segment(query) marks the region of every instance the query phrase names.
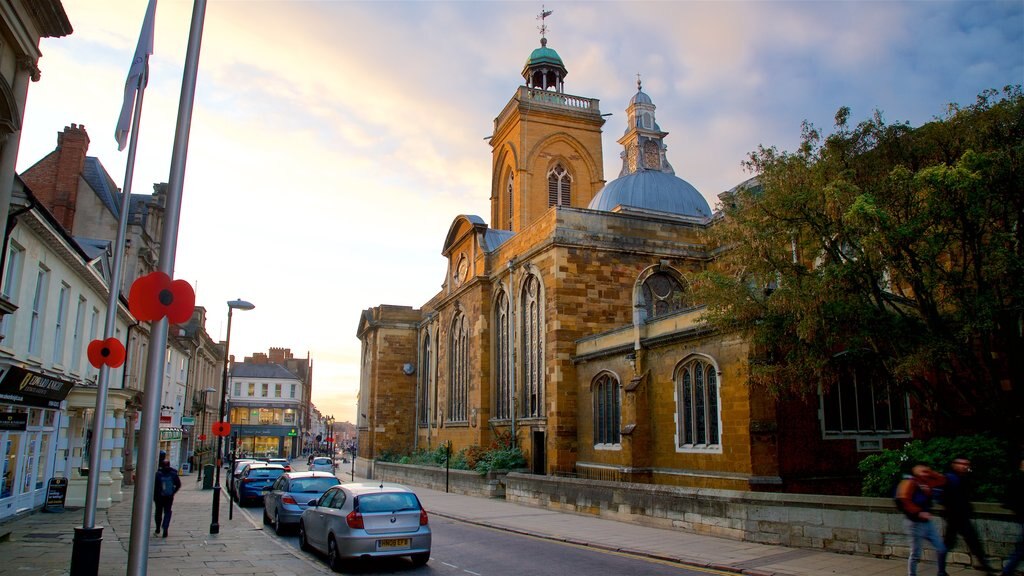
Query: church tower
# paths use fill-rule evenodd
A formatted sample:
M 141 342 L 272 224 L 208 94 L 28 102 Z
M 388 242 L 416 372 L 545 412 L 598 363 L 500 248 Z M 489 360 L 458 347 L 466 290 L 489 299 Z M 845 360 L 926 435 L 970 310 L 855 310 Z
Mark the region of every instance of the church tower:
M 541 46 L 532 52 L 522 71 L 525 82 L 494 121 L 494 131 L 491 137 L 492 157 L 491 228 L 519 232 L 553 206 L 586 207 L 604 184 L 602 157 L 601 130 L 604 120 L 600 112 L 598 100 L 564 93 L 564 81 L 568 72 L 557 52 L 547 46 L 545 19 L 552 11 L 541 11 Z

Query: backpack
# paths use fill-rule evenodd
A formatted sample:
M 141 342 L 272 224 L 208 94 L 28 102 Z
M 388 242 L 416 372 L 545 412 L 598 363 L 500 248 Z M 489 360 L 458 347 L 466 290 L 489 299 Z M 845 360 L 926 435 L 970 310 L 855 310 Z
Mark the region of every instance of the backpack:
M 163 497 L 172 497 L 175 493 L 174 477 L 170 474 L 160 474 L 160 495 Z

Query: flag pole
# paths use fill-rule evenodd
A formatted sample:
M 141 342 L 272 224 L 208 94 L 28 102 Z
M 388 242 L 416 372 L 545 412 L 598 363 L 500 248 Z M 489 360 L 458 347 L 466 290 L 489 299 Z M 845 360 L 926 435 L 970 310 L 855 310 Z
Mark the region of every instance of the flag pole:
M 164 357 L 167 341 L 168 318 L 164 317 L 153 324 L 149 349 L 144 399 L 145 404 L 140 434 L 139 475 L 134 493 L 127 570 L 127 576 L 142 576 L 146 574 L 150 532 L 149 528 L 156 469 L 155 457 L 158 444 L 159 411 L 161 399 Z M 183 185 L 191 120 L 196 88 L 198 65 L 207 0 L 195 0 L 186 54 L 167 192 L 158 270 L 173 278 Z

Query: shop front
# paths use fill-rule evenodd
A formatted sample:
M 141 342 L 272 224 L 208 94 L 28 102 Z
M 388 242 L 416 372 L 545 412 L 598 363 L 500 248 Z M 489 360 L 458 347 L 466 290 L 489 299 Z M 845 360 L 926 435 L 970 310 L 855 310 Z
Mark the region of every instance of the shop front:
M 295 427 L 270 425 L 235 425 L 233 429 L 235 454 L 237 458 L 248 457 L 271 458 L 296 458 L 298 454 L 298 434 Z
M 4 450 L 0 456 L 0 520 L 13 515 L 41 507 L 45 501 L 47 480 L 57 471 L 57 440 L 62 418 L 61 403 L 75 385 L 71 382 L 57 379 L 16 366 L 4 365 L 0 367 L 0 449 Z

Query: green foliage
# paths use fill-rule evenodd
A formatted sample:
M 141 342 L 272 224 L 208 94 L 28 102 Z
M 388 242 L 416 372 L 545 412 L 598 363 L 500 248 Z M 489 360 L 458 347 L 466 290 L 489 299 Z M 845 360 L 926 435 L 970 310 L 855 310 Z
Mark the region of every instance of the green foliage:
M 983 92 L 972 106 L 951 106 L 947 115 L 921 127 L 885 123 L 880 113 L 852 126 L 847 107 L 838 111 L 834 133 L 826 136 L 805 122 L 800 146 L 794 153 L 761 146 L 744 164 L 755 177 L 723 197 L 724 218 L 709 230 L 711 243 L 727 248 L 711 267 L 690 279 L 697 301 L 706 303 L 705 321 L 717 329 L 742 331 L 752 344 L 751 382 L 779 395 L 812 395 L 836 382 L 839 372 L 834 359 L 839 351 L 862 350 L 896 383 L 934 409 L 956 411 L 973 408 L 977 429 L 1021 433 L 1020 389 L 1004 394 L 999 382 L 1024 382 L 1024 363 L 1010 361 L 1024 346 L 1018 326 L 1024 306 L 1024 130 L 1024 97 L 1019 86 Z
M 985 435 L 950 437 L 941 437 L 928 440 L 917 440 L 909 442 L 897 450 L 886 450 L 863 459 L 858 466 L 863 475 L 862 492 L 863 496 L 891 497 L 898 481 L 917 463 L 923 463 L 938 471 L 947 472 L 949 465 L 956 457 L 965 457 L 971 461 L 973 471 L 974 501 L 998 502 L 1003 490 L 1015 468 L 1016 463 L 1004 441 Z
M 483 474 L 495 470 L 507 470 L 525 467 L 526 461 L 519 448 L 513 446 L 512 436 L 510 432 L 494 430 L 494 439 L 488 449 L 475 445 L 471 445 L 451 454 L 450 468 L 458 470 L 475 470 Z M 376 457 L 377 461 L 427 466 L 445 467 L 448 459 L 448 444 L 444 443 L 431 450 L 420 449 L 410 454 L 402 454 L 392 451 L 383 451 Z
M 526 467 L 526 462 L 525 457 L 518 447 L 503 448 L 491 449 L 484 453 L 478 461 L 474 469 L 481 474 L 485 474 L 492 471 L 503 470 L 512 470 Z

